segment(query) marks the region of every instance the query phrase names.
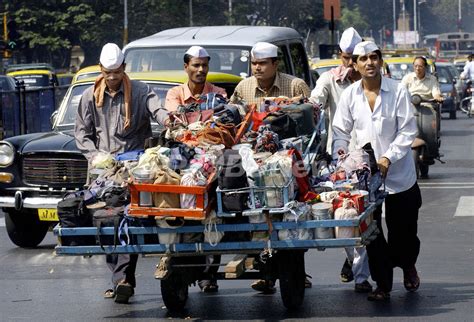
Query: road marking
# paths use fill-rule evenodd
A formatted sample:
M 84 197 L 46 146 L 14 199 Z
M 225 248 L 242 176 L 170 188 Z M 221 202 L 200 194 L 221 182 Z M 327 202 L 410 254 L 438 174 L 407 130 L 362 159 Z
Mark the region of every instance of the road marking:
M 419 183 L 420 188 L 425 189 L 470 189 L 474 188 L 474 182 L 419 182 L 418 185 Z
M 474 196 L 461 196 L 458 203 L 455 214 L 454 215 L 455 217 L 474 216 Z
M 0 227 L 5 227 L 5 219 L 6 218 L 2 217 L 0 219 Z

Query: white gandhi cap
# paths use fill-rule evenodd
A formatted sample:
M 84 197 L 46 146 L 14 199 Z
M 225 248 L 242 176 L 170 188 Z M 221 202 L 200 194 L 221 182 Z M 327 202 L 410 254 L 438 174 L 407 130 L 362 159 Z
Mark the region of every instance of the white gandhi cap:
M 278 56 L 278 47 L 270 43 L 264 42 L 257 42 L 253 47 L 251 51 L 251 54 L 253 58 L 258 59 L 273 58 Z
M 356 30 L 352 27 L 350 27 L 344 31 L 341 37 L 339 44 L 339 46 L 342 52 L 348 53 L 352 53 L 356 45 L 362 41 L 361 37 Z
M 103 46 L 100 57 L 100 63 L 104 68 L 112 70 L 119 68 L 122 64 L 124 60 L 124 56 L 122 52 L 118 46 L 116 44 L 112 43 L 107 43 L 107 44 Z
M 203 47 L 199 46 L 192 46 L 184 53 L 194 57 L 201 58 L 210 57 L 208 53 Z
M 361 42 L 356 45 L 352 54 L 360 56 L 361 55 L 366 55 L 377 50 L 379 50 L 378 46 L 373 42 L 371 41 L 365 41 Z

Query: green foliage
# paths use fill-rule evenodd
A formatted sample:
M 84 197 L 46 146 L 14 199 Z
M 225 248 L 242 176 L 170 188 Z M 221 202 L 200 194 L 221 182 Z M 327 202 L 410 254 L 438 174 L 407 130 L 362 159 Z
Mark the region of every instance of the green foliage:
M 350 27 L 353 27 L 361 33 L 369 27 L 369 25 L 366 21 L 366 18 L 362 15 L 358 6 L 356 6 L 351 9 L 347 7 L 342 8 L 341 13 L 341 18 L 340 22 L 342 30 L 346 29 Z

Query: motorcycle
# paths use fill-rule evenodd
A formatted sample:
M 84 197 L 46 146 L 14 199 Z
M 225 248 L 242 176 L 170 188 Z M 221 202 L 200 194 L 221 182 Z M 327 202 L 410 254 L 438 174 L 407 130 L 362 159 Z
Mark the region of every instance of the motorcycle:
M 411 101 L 415 108 L 415 115 L 417 122 L 418 130 L 418 134 L 411 146 L 416 169 L 417 177 L 420 178 L 428 178 L 429 166 L 434 164 L 436 159 L 437 160 L 443 163 L 440 158 L 439 148 L 441 143 L 440 136 L 440 103 L 435 100 L 424 100 L 418 95 L 416 94 L 411 96 Z
M 469 118 L 473 116 L 474 116 L 474 87 L 472 86 L 472 82 L 470 79 L 468 82 L 467 80 L 467 85 L 465 97 L 461 102 L 460 104 L 460 108 L 462 112 L 466 113 Z

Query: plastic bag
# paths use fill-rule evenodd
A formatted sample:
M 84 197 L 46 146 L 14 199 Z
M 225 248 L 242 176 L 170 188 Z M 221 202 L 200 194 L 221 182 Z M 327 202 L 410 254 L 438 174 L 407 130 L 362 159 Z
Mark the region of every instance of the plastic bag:
M 284 206 L 290 210 L 283 215 L 283 222 L 296 221 L 294 222 L 302 221 L 306 221 L 311 219 L 312 215 L 311 211 L 311 207 L 307 204 L 302 202 L 292 201 Z M 313 239 L 313 233 L 312 229 L 306 228 L 301 228 L 299 229 L 283 229 L 278 231 L 279 240 L 306 240 Z
M 346 197 L 343 201 L 342 207 L 336 209 L 334 215 L 336 220 L 353 219 L 358 217 L 358 213 L 356 209 L 353 201 L 347 198 Z M 354 227 L 336 227 L 335 231 L 336 233 L 336 238 L 354 238 Z
M 212 209 L 207 218 L 203 220 L 202 219 L 202 224 L 206 225 L 205 226 L 204 231 L 204 242 L 206 242 L 213 246 L 217 245 L 222 239 L 224 235 L 224 231 L 218 231 L 217 228 L 217 224 L 221 224 L 222 223 L 222 219 L 217 217 L 216 212 Z

